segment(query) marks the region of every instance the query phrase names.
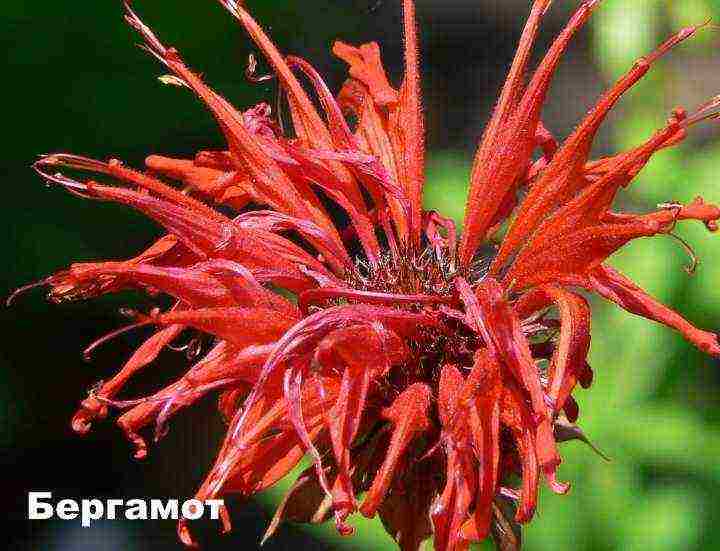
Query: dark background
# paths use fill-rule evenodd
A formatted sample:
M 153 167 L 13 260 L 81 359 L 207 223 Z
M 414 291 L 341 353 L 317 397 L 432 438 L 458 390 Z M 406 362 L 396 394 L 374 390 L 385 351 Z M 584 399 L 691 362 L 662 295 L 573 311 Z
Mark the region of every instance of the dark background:
M 32 2 L 9 0 L 2 7 L 3 95 L 3 252 L 6 260 L 1 294 L 64 267 L 71 261 L 129 257 L 153 241 L 157 228 L 135 213 L 113 205 L 83 202 L 56 189 L 46 189 L 29 167 L 38 154 L 65 150 L 98 158 L 117 157 L 137 167 L 152 152 L 185 157 L 223 144 L 211 118 L 189 94 L 156 82 L 163 69 L 134 46 L 138 40 L 123 23 L 120 1 Z M 178 549 L 173 521 L 103 522 L 82 530 L 78 522 L 26 521 L 27 491 L 50 490 L 58 497 L 191 497 L 212 460 L 223 429 L 209 399 L 173 419 L 170 434 L 141 462 L 132 460 L 130 447 L 112 422 L 101 423 L 84 439 L 72 434 L 68 420 L 90 387 L 116 370 L 140 337 L 134 333 L 103 347 L 90 364 L 79 356 L 83 346 L 121 324 L 118 308 L 142 299 L 130 294 L 86 303 L 51 306 L 34 290 L 3 311 L 0 385 L 3 492 L 0 508 L 10 549 Z M 530 549 L 710 549 L 720 547 L 712 525 L 718 521 L 720 476 L 713 459 L 720 450 L 717 366 L 685 346 L 675 335 L 601 308 L 594 333 L 593 362 L 599 375 L 594 399 L 580 400 L 595 433 L 616 460 L 608 467 L 578 447 L 568 447 L 566 477 L 576 482 L 573 496 L 544 499 L 530 536 Z M 468 164 L 515 48 L 529 3 L 521 0 L 419 1 L 430 159 L 428 200 L 456 217 L 461 215 Z M 544 119 L 562 137 L 605 86 L 639 53 L 681 24 L 694 23 L 718 7 L 716 3 L 649 0 L 626 3 L 607 0 L 604 13 L 575 42 L 558 75 Z M 248 0 L 249 7 L 283 50 L 310 59 L 336 91 L 344 78 L 344 66 L 328 54 L 335 37 L 352 43 L 379 40 L 390 73 L 397 83 L 401 58 L 399 1 L 363 0 Z M 249 85 L 242 76 L 248 52 L 255 51 L 232 19 L 214 2 L 136 1 L 135 7 L 166 43 L 177 46 L 195 69 L 239 107 L 274 97 L 272 87 Z M 684 49 L 624 105 L 601 135 L 597 152 L 632 145 L 661 123 L 669 107 L 679 101 L 691 104 L 719 92 L 719 63 L 706 38 Z M 717 270 L 708 236 L 694 232 L 709 267 L 691 283 L 681 274 L 682 252 L 665 242 L 633 250 L 619 259 L 622 266 L 644 276 L 649 288 L 705 326 L 718 329 Z M 719 160 L 716 128 L 701 130 L 690 144 L 648 171 L 652 192 L 627 195 L 625 204 L 646 207 L 669 197 L 683 199 L 701 189 L 717 200 L 713 177 Z M 272 509 L 267 502 L 233 507 L 235 531 L 221 539 L 212 525 L 197 528 L 210 549 L 255 548 Z M 264 548 L 376 548 L 388 544 L 371 533 L 338 543 L 327 530 L 308 532 L 285 527 Z M 176 354 L 166 354 L 130 394 L 144 394 L 180 372 L 182 363 Z M 539 53 L 561 27 L 573 2 L 557 0 L 543 30 Z M 619 24 L 627 34 L 615 34 Z

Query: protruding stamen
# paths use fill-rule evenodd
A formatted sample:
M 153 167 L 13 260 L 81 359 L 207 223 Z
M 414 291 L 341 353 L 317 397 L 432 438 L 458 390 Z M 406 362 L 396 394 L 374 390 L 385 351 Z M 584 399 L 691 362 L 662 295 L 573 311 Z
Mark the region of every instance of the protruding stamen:
M 126 13 L 124 17 L 127 23 L 143 37 L 145 44 L 140 47 L 158 59 L 162 64 L 167 65 L 166 57 L 168 52 L 167 48 L 164 46 L 148 26 L 144 24 L 137 14 L 133 11 L 129 1 L 125 0 L 124 5 Z
M 239 9 L 242 4 L 234 0 L 219 0 L 219 3 L 225 7 L 228 11 L 236 15 Z
M 645 58 L 648 63 L 652 64 L 671 50 L 676 46 L 689 38 L 699 30 L 707 26 L 710 22 L 709 18 L 708 20 L 701 24 L 687 27 L 681 30 L 671 37 L 654 51 L 654 52 Z
M 554 429 L 555 437 L 558 442 L 563 442 L 573 440 L 579 440 L 587 445 L 598 455 L 605 461 L 610 462 L 611 460 L 608 456 L 592 443 L 579 426 L 570 422 L 564 415 L 560 415 L 554 424 Z
M 259 84 L 277 79 L 277 75 L 270 73 L 262 75 L 256 75 L 257 67 L 257 60 L 253 53 L 248 54 L 248 62 L 245 71 L 245 76 L 248 81 L 254 84 Z M 281 134 L 285 135 L 285 127 L 282 115 L 282 101 L 283 91 L 282 86 L 278 86 L 276 94 L 276 115 Z
M 699 107 L 694 113 L 689 116 L 681 123 L 681 127 L 686 128 L 695 124 L 708 120 L 713 120 L 720 119 L 720 95 L 718 95 Z
M 42 156 L 37 162 L 36 165 L 70 168 L 80 170 L 85 170 L 98 173 L 106 174 L 110 173 L 109 167 L 107 163 L 86 157 L 72 154 L 60 153 L 56 153 Z
M 186 88 L 190 88 L 187 82 L 179 77 L 172 75 L 167 74 L 165 75 L 161 75 L 158 79 L 162 84 L 168 85 Z
M 20 287 L 13 291 L 11 295 L 6 299 L 6 307 L 10 307 L 14 301 L 19 295 L 36 288 L 48 285 L 51 281 L 51 277 L 48 277 L 36 282 L 24 285 Z
M 248 62 L 245 71 L 245 76 L 247 80 L 254 84 L 258 84 L 272 80 L 276 78 L 276 75 L 270 73 L 262 75 L 257 75 L 257 60 L 253 53 L 248 54 Z
M 93 198 L 90 192 L 88 185 L 73 179 L 65 176 L 61 173 L 55 173 L 53 174 L 44 170 L 46 163 L 44 163 L 44 159 L 42 159 L 35 163 L 32 168 L 43 178 L 48 182 L 59 184 L 69 192 L 79 197 L 87 199 Z
M 93 352 L 100 346 L 120 335 L 136 329 L 153 323 L 153 319 L 145 319 L 145 320 L 122 327 L 107 334 L 91 343 L 83 352 L 83 357 L 85 361 L 91 361 Z
M 668 232 L 666 235 L 673 238 L 679 243 L 689 256 L 691 261 L 690 265 L 686 265 L 683 269 L 690 275 L 694 275 L 700 263 L 700 260 L 693 248 L 689 243 L 678 235 L 672 232 Z

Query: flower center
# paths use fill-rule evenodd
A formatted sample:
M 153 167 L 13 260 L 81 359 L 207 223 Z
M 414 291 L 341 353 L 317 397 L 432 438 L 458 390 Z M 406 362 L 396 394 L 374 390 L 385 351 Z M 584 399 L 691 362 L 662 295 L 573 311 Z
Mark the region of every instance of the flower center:
M 387 378 L 390 387 L 396 391 L 416 382 L 424 382 L 436 387 L 442 365 L 449 364 L 468 369 L 472 367 L 474 351 L 478 349 L 478 337 L 461 318 L 452 316 L 450 312 L 457 312 L 457 297 L 453 279 L 458 276 L 455 251 L 444 247 L 427 246 L 420 254 L 405 253 L 393 254 L 385 251 L 373 265 L 363 259 L 356 262 L 356 270 L 346 278 L 347 285 L 358 291 L 357 296 L 346 295 L 347 300 L 362 302 L 365 293 L 376 302 L 384 297 L 383 304 L 417 312 L 422 309 L 448 313 L 443 316 L 443 327 L 419 327 L 417 334 L 407 343 L 410 353 L 408 361 L 392 369 Z M 474 265 L 473 273 L 475 281 L 483 277 L 492 258 L 483 258 Z
M 428 247 L 420 254 L 401 253 L 394 255 L 388 252 L 379 256 L 374 266 L 364 260 L 357 260 L 356 269 L 347 279 L 348 284 L 358 290 L 384 293 L 446 297 L 453 294 L 453 279 L 457 274 L 454 251 L 451 256 L 446 249 L 437 249 L 433 247 Z

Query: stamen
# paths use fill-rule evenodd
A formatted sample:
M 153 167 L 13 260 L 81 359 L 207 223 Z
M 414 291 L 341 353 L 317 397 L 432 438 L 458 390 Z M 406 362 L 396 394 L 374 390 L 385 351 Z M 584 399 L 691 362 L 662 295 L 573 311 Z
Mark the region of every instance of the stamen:
M 118 309 L 120 315 L 127 319 L 135 320 L 141 317 L 141 314 L 136 310 L 132 308 L 126 307 L 122 307 Z
M 158 79 L 162 84 L 186 88 L 190 88 L 189 84 L 182 79 L 174 75 L 165 74 L 167 75 L 161 75 Z
M 199 337 L 195 337 L 187 344 L 187 348 L 185 354 L 187 360 L 191 361 L 197 358 L 201 354 L 202 350 L 202 339 Z
M 167 424 L 174 411 L 183 406 L 182 400 L 184 391 L 192 395 L 202 395 L 214 390 L 239 382 L 237 378 L 224 378 L 199 386 L 195 386 L 190 382 L 187 387 L 179 390 L 168 398 L 163 398 L 160 400 L 165 402 L 157 416 L 155 424 L 154 441 L 157 442 L 163 438 L 168 432 Z
M 693 114 L 689 116 L 680 124 L 681 128 L 686 128 L 695 124 L 708 120 L 720 119 L 720 95 L 717 95 L 707 102 L 698 107 L 698 108 Z
M 84 360 L 89 362 L 92 358 L 92 354 L 98 347 L 120 335 L 136 329 L 153 323 L 153 319 L 145 319 L 145 320 L 135 323 L 126 326 L 113 331 L 96 340 L 87 347 L 83 352 L 83 356 Z
M 272 80 L 276 78 L 275 74 L 256 75 L 257 67 L 257 60 L 253 53 L 248 54 L 248 62 L 245 71 L 245 76 L 247 80 L 254 84 L 258 84 Z
M 63 187 L 70 193 L 84 199 L 93 199 L 94 197 L 89 193 L 90 189 L 88 185 L 65 176 L 61 173 L 52 174 L 44 170 L 44 164 L 42 159 L 34 164 L 33 164 L 32 168 L 43 178 L 48 182 L 56 183 Z
M 126 409 L 137 406 L 144 403 L 156 401 L 159 402 L 165 399 L 151 396 L 125 400 L 115 400 L 106 396 L 98 395 L 91 392 L 89 396 L 95 399 L 102 404 L 108 406 L 118 409 Z
M 219 3 L 225 7 L 226 9 L 232 13 L 236 14 L 238 11 L 241 4 L 239 3 L 235 0 L 219 0 Z
M 36 164 L 43 166 L 53 166 L 69 168 L 105 174 L 110 174 L 109 167 L 107 163 L 86 157 L 72 154 L 60 153 L 56 153 L 42 156 Z
M 708 19 L 704 23 L 684 28 L 669 39 L 650 55 L 645 58 L 648 63 L 652 64 L 671 50 L 676 46 L 690 37 L 699 30 L 709 25 L 712 20 Z
M 511 500 L 515 502 L 519 501 L 520 497 L 520 492 L 512 488 L 502 486 L 499 491 L 499 495 L 503 497 Z
M 568 421 L 568 420 L 564 415 L 560 415 L 554 424 L 554 431 L 557 442 L 562 442 L 574 440 L 579 440 L 587 445 L 600 457 L 607 462 L 611 461 L 610 457 L 608 456 L 595 445 L 585 434 L 580 427 Z
M 689 243 L 678 235 L 672 232 L 668 232 L 666 235 L 675 239 L 679 243 L 689 256 L 691 260 L 691 264 L 683 267 L 688 275 L 694 275 L 700 263 L 700 260 L 693 248 Z
M 169 344 L 168 343 L 167 348 L 174 352 L 179 352 L 177 353 L 185 352 L 190 346 L 193 341 L 192 339 L 186 343 L 181 345 L 177 345 Z
M 168 65 L 166 58 L 168 51 L 148 26 L 144 24 L 137 14 L 132 10 L 130 2 L 125 0 L 124 5 L 126 12 L 125 18 L 126 22 L 142 36 L 145 41 L 145 45 L 139 47 L 149 53 L 164 65 Z
M 14 301 L 19 295 L 36 288 L 48 285 L 52 281 L 52 276 L 36 282 L 24 285 L 20 287 L 13 291 L 11 295 L 6 299 L 6 307 L 10 307 Z
M 257 84 L 276 79 L 277 75 L 272 73 L 264 74 L 266 75 L 256 76 L 255 74 L 257 66 L 257 61 L 253 53 L 248 54 L 248 63 L 246 67 L 245 74 L 246 79 L 252 83 Z M 280 135 L 285 135 L 285 126 L 283 118 L 283 89 L 282 85 L 278 84 L 275 97 L 275 109 L 276 117 L 280 132 Z

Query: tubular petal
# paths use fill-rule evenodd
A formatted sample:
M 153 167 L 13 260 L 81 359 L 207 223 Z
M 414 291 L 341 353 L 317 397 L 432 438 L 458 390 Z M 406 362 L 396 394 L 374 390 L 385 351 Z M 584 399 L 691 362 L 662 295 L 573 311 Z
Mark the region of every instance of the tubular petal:
M 628 72 L 616 82 L 614 86 L 601 97 L 595 106 L 569 138 L 563 144 L 521 205 L 518 215 L 512 224 L 493 263 L 492 272 L 496 273 L 507 261 L 511 253 L 538 227 L 543 215 L 562 204 L 578 189 L 578 181 L 582 182 L 584 166 L 587 161 L 591 146 L 598 130 L 608 114 L 622 96 L 647 74 L 652 64 L 680 42 L 690 37 L 700 27 L 690 27 L 674 35 L 651 54 L 638 60 Z
M 496 154 L 482 159 L 482 163 L 476 162 L 477 171 L 471 177 L 471 186 L 464 226 L 465 230 L 459 253 L 461 265 L 467 266 L 472 260 L 477 248 L 494 222 L 496 213 L 506 196 L 517 184 L 522 172 L 527 165 L 536 143 L 535 138 L 541 110 L 553 75 L 562 55 L 574 35 L 585 23 L 600 0 L 586 0 L 581 5 L 553 44 L 536 71 L 532 80 L 525 90 L 512 115 L 507 118 L 493 145 L 494 151 L 502 150 L 503 154 Z M 539 19 L 547 7 L 545 2 L 536 2 L 533 7 L 535 16 Z M 530 28 L 528 32 L 530 44 L 535 32 Z M 514 97 L 515 92 L 509 91 L 509 96 Z M 525 63 L 521 57 L 519 64 Z
M 385 459 L 372 484 L 360 508 L 360 512 L 368 518 L 374 516 L 390 485 L 396 469 L 406 449 L 417 433 L 424 432 L 428 427 L 430 422 L 427 417 L 432 391 L 427 385 L 417 383 L 407 387 L 384 412 L 384 417 L 390 421 L 394 427 L 390 444 L 385 455 Z
M 105 417 L 107 413 L 107 407 L 101 400 L 114 397 L 130 378 L 137 372 L 155 360 L 162 350 L 183 331 L 183 325 L 172 325 L 157 332 L 143 343 L 133 354 L 123 367 L 113 378 L 106 382 L 96 391 L 81 403 L 81 407 L 74 415 L 72 419 L 72 427 L 75 432 L 85 434 L 89 431 L 92 420 Z
M 81 300 L 123 290 L 144 291 L 152 303 L 147 308 L 129 304 L 120 311 L 131 322 L 91 343 L 88 353 L 114 338 L 151 325 L 158 328 L 110 380 L 96 384 L 73 418 L 72 429 L 83 434 L 112 408 L 123 410 L 117 421 L 140 459 L 147 454 L 146 434 L 154 423 L 156 441 L 165 434 L 174 415 L 212 393 L 226 428 L 220 451 L 195 496 L 198 501 L 237 493 L 244 500 L 278 482 L 307 457 L 313 462 L 289 490 L 262 541 L 284 520 L 318 523 L 333 518 L 340 535 L 351 535 L 350 515 L 378 516 L 403 551 L 416 551 L 430 535 L 437 551 L 462 551 L 491 535 L 505 551 L 520 549 L 520 523 L 527 523 L 536 511 L 541 473 L 552 492 L 566 493 L 570 486 L 558 480 L 558 441 L 586 439 L 575 423 L 581 411 L 574 390 L 591 385 L 594 373 L 588 364 L 591 307 L 581 290 L 598 294 L 629 311 L 672 327 L 701 350 L 720 357 L 718 335 L 698 329 L 606 264 L 608 257 L 633 239 L 666 234 L 675 237 L 696 261 L 690 245 L 673 232 L 680 221 L 696 220 L 713 232 L 719 228 L 720 207 L 699 198 L 685 205 L 669 200 L 645 215 L 613 210 L 613 202 L 658 152 L 684 141 L 692 125 L 720 118 L 720 95 L 690 112 L 676 107 L 665 125 L 631 150 L 590 161 L 592 142 L 610 110 L 668 51 L 697 32 L 700 26 L 684 28 L 639 61 L 602 96 L 571 135 L 560 145 L 540 115 L 563 53 L 601 0 L 583 0 L 525 85 L 525 76 L 540 25 L 553 0 L 534 0 L 508 76 L 473 163 L 463 234 L 441 213 L 422 210 L 425 145 L 415 1 L 402 0 L 405 75 L 398 90 L 388 81 L 377 42 L 356 47 L 336 41 L 332 51 L 348 65 L 349 77 L 336 95 L 308 61 L 281 53 L 239 0 L 219 0 L 251 37 L 269 63 L 269 74 L 259 75 L 251 53 L 244 76 L 252 85 L 278 80 L 277 109 L 264 102 L 241 111 L 216 92 L 125 5 L 125 21 L 142 36 L 143 48 L 168 69 L 159 81 L 194 93 L 214 116 L 226 145 L 182 158 L 148 155 L 143 173 L 112 159 L 106 162 L 66 153 L 41 156 L 32 168 L 45 180 L 80 198 L 120 203 L 143 213 L 168 233 L 129 260 L 75 263 L 21 291 L 47 285 L 51 302 Z M 186 353 L 186 370 L 161 389 L 137 398 L 121 398 L 129 379 L 158 358 L 165 348 Z M 183 544 L 197 546 L 185 518 L 177 526 Z M 285 127 L 283 97 L 287 100 L 293 128 Z M 223 531 L 230 531 L 229 512 L 220 508 Z M 70 176 L 77 171 L 97 176 L 103 183 Z M 497 251 L 495 234 L 509 228 Z M 187 344 L 172 344 L 186 331 Z
M 631 313 L 656 321 L 676 330 L 689 342 L 705 353 L 718 357 L 720 353 L 720 345 L 716 334 L 698 329 L 677 313 L 650 296 L 630 280 L 612 267 L 605 265 L 600 265 L 590 273 L 588 279 L 588 287 L 610 301 L 614 302 Z

